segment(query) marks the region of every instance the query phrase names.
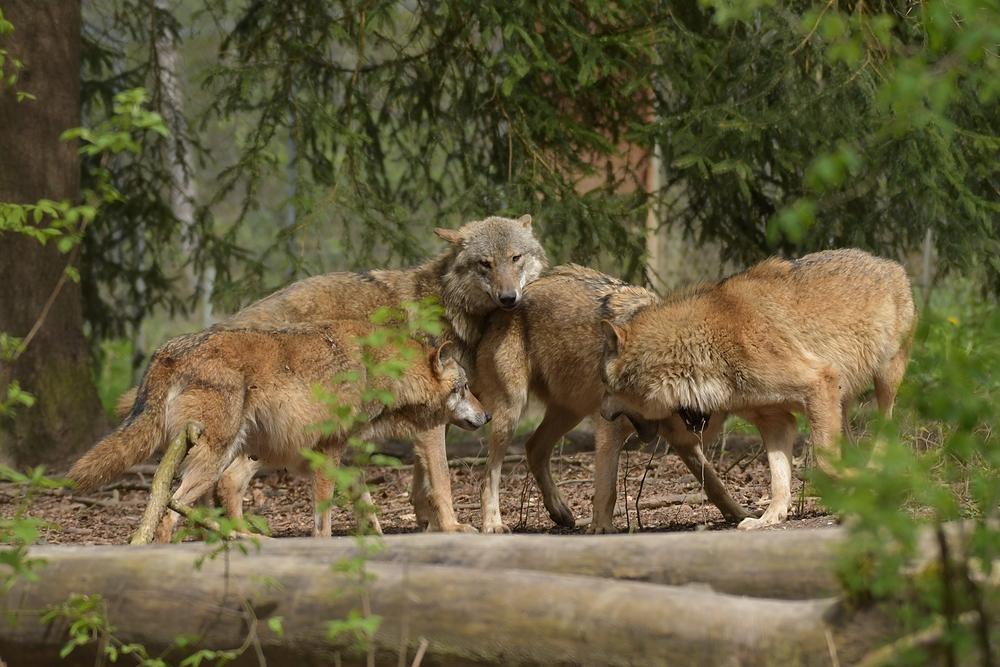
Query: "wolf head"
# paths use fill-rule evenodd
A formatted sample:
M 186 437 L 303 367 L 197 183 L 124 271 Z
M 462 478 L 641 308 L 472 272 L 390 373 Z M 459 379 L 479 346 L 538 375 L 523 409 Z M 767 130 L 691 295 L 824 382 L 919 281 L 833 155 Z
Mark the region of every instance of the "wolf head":
M 435 229 L 435 233 L 451 245 L 453 252 L 449 268 L 443 279 L 443 286 L 448 295 L 445 301 L 461 303 L 470 313 L 487 313 L 498 308 L 507 310 L 515 307 L 521 300 L 525 286 L 539 277 L 548 264 L 544 249 L 532 233 L 530 214 L 517 219 L 493 217 L 467 223 L 458 230 Z
M 454 356 L 454 345 L 450 342 L 445 342 L 432 353 L 430 361 L 433 372 L 442 385 L 450 388 L 444 403 L 448 417 L 448 422 L 470 431 L 478 428 L 491 421 L 491 416 L 471 392 L 469 388 L 466 373 Z
M 645 418 L 635 404 L 641 404 L 641 397 L 634 395 L 635 386 L 634 379 L 627 372 L 627 365 L 622 365 L 621 354 L 627 340 L 627 331 L 607 320 L 602 320 L 601 326 L 604 337 L 604 347 L 600 364 L 600 373 L 606 388 L 606 392 L 601 407 L 601 416 L 611 422 L 623 415 L 627 417 L 637 432 L 638 437 L 644 442 L 650 442 L 657 436 L 658 426 L 657 421 Z

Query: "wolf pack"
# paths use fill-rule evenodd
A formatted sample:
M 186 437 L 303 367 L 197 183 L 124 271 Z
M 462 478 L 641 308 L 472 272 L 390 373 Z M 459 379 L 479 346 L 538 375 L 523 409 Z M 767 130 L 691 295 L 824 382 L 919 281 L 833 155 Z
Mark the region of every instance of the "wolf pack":
M 314 536 L 331 535 L 329 500 L 334 491 L 327 475 L 310 469 L 300 451 L 313 449 L 336 466 L 352 437 L 373 441 L 413 437 L 415 454 L 411 498 L 418 524 L 431 531 L 476 531 L 457 521 L 452 502 L 444 435 L 450 423 L 471 431 L 491 421 L 488 454 L 481 480 L 482 533 L 510 532 L 500 509 L 501 467 L 531 395 L 544 407 L 544 417 L 525 443 L 526 461 L 552 522 L 573 528 L 577 521 L 553 479 L 550 463 L 556 443 L 587 416 L 592 420 L 595 436 L 593 511 L 587 533 L 612 533 L 619 455 L 630 434 L 649 442 L 659 437 L 671 446 L 727 520 L 748 531 L 784 522 L 791 506 L 792 451 L 797 433 L 796 411 L 807 418 L 819 468 L 832 474 L 851 401 L 873 384 L 879 410 L 889 417 L 909 358 L 917 318 L 909 279 L 901 264 L 855 249 L 826 250 L 795 259 L 771 258 L 723 280 L 691 286 L 664 296 L 579 265 L 549 266 L 527 214 L 519 218 L 491 217 L 435 232 L 447 245 L 438 255 L 413 269 L 324 274 L 295 282 L 204 331 L 171 339 L 155 352 L 139 385 L 121 398 L 118 409 L 122 422 L 73 465 L 69 473 L 79 491 L 107 484 L 166 445 L 193 420 L 202 430 L 185 459 L 174 498 L 187 505 L 213 492 L 229 518 L 240 519 L 248 485 L 261 466 L 297 470 L 312 477 L 317 508 Z M 735 501 L 701 448 L 721 432 L 727 415 L 737 415 L 758 428 L 771 472 L 770 503 L 759 517 Z M 373 349 L 360 342 L 377 327 L 370 318 L 376 311 L 431 298 L 443 309 L 444 331 L 407 342 L 411 359 L 400 374 L 371 374 Z M 341 427 L 314 428 L 329 417 L 328 406 L 316 400 L 316 385 L 363 418 Z M 157 541 L 170 541 L 177 515 L 169 511 L 157 530 Z M 374 401 L 365 389 L 392 394 L 392 401 Z

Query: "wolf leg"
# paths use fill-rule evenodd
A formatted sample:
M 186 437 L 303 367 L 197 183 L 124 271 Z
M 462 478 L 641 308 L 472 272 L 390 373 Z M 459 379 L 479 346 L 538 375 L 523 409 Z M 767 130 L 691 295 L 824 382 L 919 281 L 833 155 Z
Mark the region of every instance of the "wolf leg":
M 261 466 L 260 461 L 241 454 L 227 467 L 220 478 L 215 490 L 216 505 L 224 508 L 227 518 L 239 521 L 243 519 L 243 500 L 245 496 L 250 482 Z
M 445 444 L 445 425 L 417 434 L 414 439 L 415 466 L 423 464 L 423 474 L 420 479 L 420 491 L 414 481 L 414 505 L 418 512 L 423 512 L 428 520 L 427 531 L 456 532 L 477 532 L 471 525 L 458 523 L 453 510 L 450 482 L 451 478 L 447 463 Z
M 595 441 L 593 513 L 591 523 L 587 530 L 587 534 L 608 534 L 617 532 L 612 523 L 617 487 L 619 456 L 626 439 L 633 429 L 625 416 L 621 416 L 612 423 L 595 414 L 591 417 L 595 428 Z
M 323 469 L 313 470 L 313 537 L 331 537 L 333 533 L 333 496 L 334 488 L 333 481 Z M 354 503 L 355 513 L 360 523 L 361 533 L 368 533 L 366 526 L 377 535 L 382 535 L 382 526 L 375 515 L 375 504 L 362 476 L 358 481 L 360 490 L 355 498 L 350 498 Z M 339 466 L 344 453 L 344 444 L 336 444 L 318 450 L 326 454 L 327 460 L 331 466 Z
M 472 383 L 472 390 L 492 416 L 492 420 L 487 461 L 480 483 L 482 526 L 483 533 L 507 533 L 511 530 L 503 523 L 499 503 L 499 499 L 503 460 L 514 434 L 518 422 L 527 404 L 529 383 L 529 364 L 527 356 L 525 333 L 520 319 L 506 314 L 498 314 L 491 321 L 491 325 L 479 343 Z
M 745 518 L 739 525 L 740 530 L 751 530 L 776 524 L 785 520 L 791 504 L 791 465 L 792 451 L 797 430 L 797 423 L 793 414 L 784 410 L 783 409 L 760 410 L 745 415 L 741 414 L 758 428 L 767 452 L 771 478 L 771 503 L 760 518 Z
M 207 493 L 216 485 L 223 471 L 230 462 L 227 450 L 231 450 L 228 443 L 206 440 L 204 433 L 201 439 L 189 452 L 182 466 L 181 477 L 183 481 L 173 496 L 179 502 L 190 505 Z M 170 542 L 178 514 L 170 509 L 164 516 L 157 528 L 153 542 L 162 543 Z
M 332 534 L 332 504 L 334 492 L 333 480 L 328 476 L 323 468 L 318 468 L 313 471 L 313 496 L 314 524 L 313 537 L 321 537 L 330 538 Z M 327 464 L 332 468 L 339 466 L 343 449 L 330 446 L 324 448 L 317 447 L 317 451 L 321 451 L 327 455 Z
M 359 521 L 363 519 L 368 527 L 370 527 L 372 533 L 379 535 L 384 534 L 377 516 L 373 499 L 370 492 L 366 487 L 359 496 L 359 504 L 362 510 L 357 517 Z
M 499 496 L 503 461 L 520 417 L 520 408 L 516 407 L 516 401 L 502 406 L 487 406 L 487 409 L 495 410 L 493 415 L 487 460 L 481 483 L 482 533 L 510 533 L 510 529 L 502 520 L 499 503 Z
M 552 475 L 550 461 L 556 442 L 581 421 L 584 415 L 578 415 L 560 406 L 550 405 L 546 410 L 543 420 L 525 443 L 526 455 L 528 466 L 539 487 L 546 508 L 551 518 L 556 524 L 566 527 L 575 527 L 575 520 L 572 512 L 559 492 Z
M 195 445 L 190 450 L 182 463 L 180 471 L 181 483 L 173 496 L 179 502 L 190 505 L 214 488 L 226 468 L 240 451 L 244 435 L 240 430 L 243 402 L 243 394 L 232 387 L 221 384 L 210 388 L 188 390 L 173 400 L 169 408 L 175 422 L 182 423 L 188 420 L 194 420 L 204 425 L 205 429 Z M 154 538 L 154 542 L 170 542 L 178 514 L 170 510 L 165 515 L 158 526 Z
M 832 365 L 828 364 L 816 369 L 815 377 L 806 391 L 805 410 L 810 426 L 813 444 L 819 469 L 828 474 L 834 474 L 833 461 L 839 458 L 837 438 L 841 434 L 842 416 L 842 393 L 839 387 L 839 374 Z
M 668 420 L 661 421 L 660 433 L 674 449 L 680 459 L 701 484 L 709 501 L 717 507 L 728 522 L 737 523 L 753 515 L 733 499 L 711 463 L 705 456 L 700 443 L 706 442 L 711 443 L 716 439 L 724 424 L 726 414 L 722 412 L 711 413 L 706 429 L 699 435 L 688 430 L 679 416 L 675 415 Z
M 426 531 L 432 519 L 432 511 L 429 501 L 429 485 L 422 458 L 415 454 L 411 487 L 410 501 L 414 508 L 414 513 L 418 527 Z M 413 449 L 416 453 L 416 442 Z
M 874 389 L 879 410 L 885 418 L 892 418 L 894 403 L 899 386 L 902 381 L 909 358 L 909 348 L 897 352 L 884 369 L 877 371 L 874 377 Z M 869 465 L 875 465 L 883 452 L 886 442 L 881 438 L 875 438 L 874 444 Z
M 885 417 L 891 418 L 895 399 L 898 388 L 902 381 L 909 358 L 908 351 L 901 350 L 890 360 L 885 370 L 877 373 L 874 378 L 874 388 L 879 409 Z
M 332 510 L 331 506 L 334 488 L 332 480 L 322 470 L 318 469 L 313 471 L 313 504 L 314 522 L 313 537 L 332 537 Z

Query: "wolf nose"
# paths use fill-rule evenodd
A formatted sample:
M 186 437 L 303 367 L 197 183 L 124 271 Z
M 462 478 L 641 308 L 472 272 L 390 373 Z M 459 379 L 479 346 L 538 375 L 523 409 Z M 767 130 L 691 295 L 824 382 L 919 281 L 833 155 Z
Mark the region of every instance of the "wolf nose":
M 499 295 L 498 299 L 502 307 L 512 307 L 517 304 L 518 296 L 516 292 L 512 291 L 508 292 L 504 292 Z
M 484 415 L 485 415 L 485 419 L 483 423 L 484 424 L 491 422 L 492 416 L 489 412 L 485 412 Z

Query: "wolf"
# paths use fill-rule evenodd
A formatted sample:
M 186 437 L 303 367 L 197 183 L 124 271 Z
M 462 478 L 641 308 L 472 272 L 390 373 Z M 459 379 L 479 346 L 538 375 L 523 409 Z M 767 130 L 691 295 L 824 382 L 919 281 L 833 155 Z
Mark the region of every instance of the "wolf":
M 188 504 L 212 489 L 235 457 L 255 459 L 266 465 L 309 472 L 308 464 L 299 452 L 304 448 L 322 452 L 336 465 L 350 437 L 374 440 L 405 436 L 451 422 L 471 431 L 488 422 L 490 417 L 469 390 L 467 376 L 455 356 L 455 346 L 448 340 L 434 349 L 414 341 L 408 346 L 416 353 L 398 379 L 385 375 L 368 376 L 363 354 L 376 363 L 387 360 L 396 350 L 365 347 L 357 340 L 372 331 L 372 325 L 344 320 L 326 325 L 265 330 L 212 330 L 171 339 L 156 351 L 138 389 L 136 400 L 123 423 L 92 447 L 68 472 L 81 490 L 117 479 L 128 467 L 145 459 L 177 435 L 190 419 L 202 425 L 203 432 L 188 454 L 181 469 L 181 483 L 173 497 Z M 364 417 L 359 423 L 339 424 L 322 431 L 315 427 L 330 418 L 328 406 L 313 397 L 316 384 L 336 396 L 338 405 Z M 332 497 L 332 487 L 324 474 L 315 473 L 314 494 L 318 503 Z M 316 515 L 315 536 L 331 535 L 329 502 L 325 511 Z M 175 516 L 171 511 L 157 529 L 157 540 L 169 541 Z M 388 403 L 364 399 L 364 390 L 389 391 L 395 399 Z M 352 373 L 358 381 L 343 379 Z
M 761 433 L 771 472 L 771 503 L 761 518 L 746 517 L 738 527 L 753 530 L 785 521 L 791 502 L 791 456 L 797 425 L 793 411 L 803 412 L 808 418 L 820 468 L 832 473 L 844 405 L 873 382 L 879 410 L 889 418 L 909 359 L 917 319 L 910 282 L 902 265 L 855 249 L 841 249 L 808 254 L 797 260 L 772 258 L 720 282 L 693 287 L 637 310 L 624 325 L 605 318 L 601 323 L 605 338 L 600 370 L 608 391 L 600 411 L 608 420 L 623 414 L 634 420 L 659 420 L 682 411 L 692 416 L 731 412 L 751 422 Z
M 481 484 L 483 532 L 510 532 L 501 517 L 498 498 L 502 462 L 530 393 L 545 403 L 544 419 L 525 444 L 528 465 L 539 486 L 550 517 L 560 526 L 575 527 L 574 516 L 554 484 L 549 463 L 555 442 L 587 416 L 592 417 L 596 440 L 594 507 L 589 533 L 614 533 L 612 522 L 619 453 L 632 428 L 626 419 L 605 420 L 598 414 L 605 391 L 599 370 L 603 344 L 601 321 L 609 318 L 622 324 L 629 313 L 657 302 L 656 294 L 585 267 L 570 264 L 558 267 L 526 287 L 523 302 L 514 310 L 493 313 L 479 345 L 473 377 L 473 391 L 493 416 L 488 457 Z M 675 450 L 728 520 L 736 522 L 751 515 L 731 498 L 701 450 L 702 436 L 688 429 L 680 415 L 669 415 L 653 427 Z M 712 416 L 709 435 L 717 434 L 722 425 L 722 416 Z
M 467 223 L 457 230 L 436 228 L 434 233 L 449 244 L 441 253 L 418 267 L 402 270 L 377 270 L 358 273 L 334 272 L 300 280 L 248 306 L 214 326 L 212 330 L 276 329 L 289 326 L 316 326 L 342 320 L 366 321 L 380 307 L 396 308 L 405 301 L 419 302 L 434 296 L 443 309 L 447 328 L 440 339 L 453 342 L 455 360 L 469 372 L 473 367 L 475 351 L 489 315 L 494 311 L 514 308 L 521 301 L 525 287 L 539 277 L 548 265 L 547 255 L 533 233 L 530 214 L 516 219 L 494 216 Z M 449 532 L 474 530 L 473 526 L 457 523 L 452 505 L 444 441 L 445 425 L 416 434 L 414 475 L 412 499 L 419 524 L 429 529 Z M 258 464 L 243 463 L 225 476 L 222 491 L 231 494 L 242 493 Z M 228 497 L 223 503 L 234 508 L 242 501 Z

